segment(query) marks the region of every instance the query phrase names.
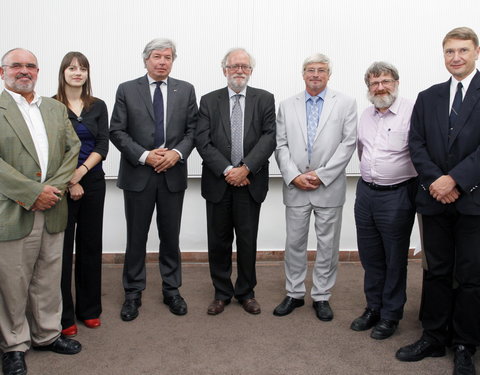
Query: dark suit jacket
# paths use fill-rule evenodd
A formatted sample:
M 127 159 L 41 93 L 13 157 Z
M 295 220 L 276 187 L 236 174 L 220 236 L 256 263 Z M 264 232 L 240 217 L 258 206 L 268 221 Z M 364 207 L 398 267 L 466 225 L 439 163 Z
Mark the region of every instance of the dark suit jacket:
M 153 107 L 147 76 L 146 75 L 137 79 L 123 83 L 118 88 L 110 125 L 110 139 L 121 153 L 121 158 L 117 186 L 122 189 L 139 192 L 143 190 L 152 174 L 152 166 L 142 165 L 138 161 L 143 152 L 154 149 L 154 141 L 155 127 Z M 186 161 L 193 148 L 195 127 L 197 120 L 197 107 L 194 87 L 187 82 L 168 77 L 167 86 L 167 108 L 165 148 L 176 149 L 182 153 L 183 159 L 164 173 L 168 187 L 171 192 L 177 192 L 185 190 L 187 186 L 187 166 Z
M 429 185 L 439 177 L 448 174 L 456 181 L 461 194 L 458 200 L 454 204 L 459 213 L 470 215 L 480 215 L 480 161 L 480 74 L 478 70 L 473 78 L 466 94 L 452 134 L 448 138 L 450 81 L 436 85 L 420 93 L 415 104 L 412 116 L 409 140 L 409 146 L 412 160 L 419 175 L 419 190 L 417 196 L 417 208 L 418 212 L 429 215 L 442 213 L 446 209 L 446 205 L 436 201 L 429 193 Z
M 227 184 L 224 178 L 223 172 L 231 163 L 231 138 L 230 109 L 227 87 L 214 91 L 202 97 L 200 103 L 199 116 L 195 138 L 197 150 L 203 159 L 202 178 L 202 195 L 205 199 L 214 203 L 219 202 L 224 195 Z M 251 87 L 247 87 L 245 100 L 244 137 L 243 143 L 244 149 L 243 163 L 250 169 L 248 189 L 252 197 L 257 203 L 261 203 L 265 199 L 268 189 L 268 160 L 275 148 L 276 143 L 275 136 L 275 108 L 273 95 L 269 92 Z

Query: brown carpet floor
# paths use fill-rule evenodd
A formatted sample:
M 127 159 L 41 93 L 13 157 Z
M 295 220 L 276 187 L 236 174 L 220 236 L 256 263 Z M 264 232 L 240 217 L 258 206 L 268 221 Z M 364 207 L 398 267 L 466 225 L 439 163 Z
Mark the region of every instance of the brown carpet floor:
M 262 314 L 255 316 L 247 314 L 238 303 L 232 303 L 219 316 L 207 316 L 206 309 L 214 294 L 207 264 L 184 264 L 182 294 L 188 303 L 189 313 L 181 317 L 172 315 L 162 302 L 161 285 L 157 265 L 148 264 L 148 285 L 143 297 L 139 317 L 130 323 L 121 321 L 119 314 L 123 298 L 121 282 L 121 266 L 105 265 L 103 271 L 103 302 L 102 327 L 92 330 L 80 324 L 77 338 L 83 345 L 82 353 L 74 356 L 64 356 L 52 353 L 29 351 L 26 357 L 29 375 L 101 375 L 258 375 L 363 374 L 427 374 L 444 375 L 452 373 L 453 356 L 450 350 L 444 358 L 429 358 L 416 363 L 402 363 L 394 358 L 395 351 L 401 346 L 412 343 L 421 335 L 420 323 L 417 319 L 421 287 L 421 265 L 417 260 L 409 263 L 408 298 L 404 317 L 395 335 L 383 342 L 370 339 L 369 332 L 355 332 L 349 329 L 351 321 L 363 312 L 365 303 L 363 293 L 363 269 L 359 263 L 340 263 L 337 283 L 330 301 L 335 315 L 332 322 L 323 322 L 317 319 L 308 296 L 304 306 L 285 317 L 274 317 L 271 312 L 284 296 L 284 280 L 283 263 L 259 263 L 257 269 L 258 282 L 256 296 L 262 308 Z M 311 287 L 311 268 L 306 288 Z M 480 360 L 476 357 L 476 366 L 480 370 Z

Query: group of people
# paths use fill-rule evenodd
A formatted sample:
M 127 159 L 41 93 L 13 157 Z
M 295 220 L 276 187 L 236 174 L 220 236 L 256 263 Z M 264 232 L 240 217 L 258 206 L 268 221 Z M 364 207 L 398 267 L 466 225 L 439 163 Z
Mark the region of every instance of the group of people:
M 101 287 L 102 226 L 105 186 L 102 162 L 107 155 L 109 138 L 121 153 L 117 186 L 123 190 L 127 231 L 123 279 L 125 299 L 120 312 L 122 321 L 137 319 L 146 283 L 146 243 L 153 213 L 156 208 L 163 301 L 174 315 L 187 315 L 188 305 L 179 292 L 182 283 L 179 238 L 183 200 L 187 182 L 187 158 L 195 146 L 203 160 L 201 192 L 206 201 L 208 255 L 214 295 L 206 313 L 217 316 L 235 298 L 249 314 L 260 314 L 261 308 L 255 297 L 257 237 L 260 209 L 268 191 L 268 161 L 273 152 L 282 174 L 286 222 L 285 268 L 286 295 L 272 314 L 284 317 L 305 304 L 308 230 L 313 212 L 317 244 L 311 293 L 315 315 L 322 321 L 331 321 L 334 315 L 329 301 L 336 278 L 343 203 L 346 195 L 346 167 L 357 145 L 360 167 L 354 210 L 359 254 L 364 270 L 365 311 L 350 324 L 353 331 L 371 330 L 370 336 L 381 341 L 396 332 L 406 300 L 406 279 L 409 242 L 416 211 L 420 213 L 425 264 L 421 310 L 423 333 L 419 340 L 398 350 L 396 357 L 403 362 L 443 356 L 448 345 L 454 350 L 454 375 L 476 374 L 472 357 L 480 341 L 480 227 L 480 89 L 480 75 L 474 66 L 480 52 L 478 37 L 473 30 L 463 27 L 451 30 L 443 40 L 444 61 L 451 78 L 420 93 L 415 104 L 398 95 L 399 73 L 393 64 L 375 61 L 367 70 L 364 77 L 371 106 L 364 111 L 357 124 L 356 100 L 327 86 L 332 72 L 329 57 L 318 53 L 305 58 L 302 71 L 305 90 L 281 102 L 276 116 L 273 94 L 247 85 L 256 63 L 252 55 L 240 47 L 228 51 L 220 64 L 228 86 L 202 96 L 198 108 L 193 85 L 169 76 L 176 56 L 176 45 L 169 39 L 154 39 L 146 45 L 142 55 L 147 75 L 119 85 L 109 127 L 106 104 L 91 94 L 89 60 L 79 52 L 69 52 L 60 64 L 58 92 L 53 99 L 38 96 L 34 90 L 39 69 L 37 59 L 30 51 L 19 48 L 8 51 L 1 59 L 0 75 L 6 86 L 0 97 L 0 348 L 4 375 L 26 375 L 24 352 L 31 348 L 75 355 L 82 345 L 71 337 L 77 334 L 76 320 L 93 329 L 101 325 Z M 235 239 L 237 252 L 237 280 L 232 280 L 232 244 Z M 75 304 L 72 295 L 72 260 L 75 247 Z

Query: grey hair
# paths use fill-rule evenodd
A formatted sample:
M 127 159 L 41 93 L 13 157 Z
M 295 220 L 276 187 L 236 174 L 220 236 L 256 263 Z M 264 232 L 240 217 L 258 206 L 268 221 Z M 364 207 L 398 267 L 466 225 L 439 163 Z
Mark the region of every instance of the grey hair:
M 399 75 L 398 71 L 395 66 L 387 62 L 382 61 L 378 61 L 372 63 L 367 70 L 364 77 L 364 80 L 367 86 L 369 86 L 369 80 L 370 76 L 378 77 L 383 74 L 390 74 L 394 80 L 399 80 Z
M 10 53 L 17 50 L 21 50 L 25 51 L 29 53 L 35 58 L 38 67 L 38 62 L 37 58 L 34 53 L 27 49 L 23 48 L 14 48 L 12 49 L 11 49 L 4 54 L 1 59 L 1 63 L 2 67 L 5 63 L 5 60 Z
M 164 50 L 170 48 L 172 51 L 173 62 L 177 57 L 176 52 L 176 46 L 174 42 L 172 40 L 164 38 L 156 38 L 147 43 L 147 44 L 144 49 L 142 55 L 144 62 L 150 57 L 151 53 L 155 50 Z
M 302 71 L 305 72 L 306 66 L 310 64 L 317 63 L 323 63 L 327 65 L 329 74 L 330 76 L 332 71 L 331 63 L 330 59 L 325 55 L 320 53 L 316 53 L 306 58 L 303 63 Z
M 223 69 L 226 69 L 228 57 L 234 52 L 241 51 L 247 54 L 249 58 L 250 64 L 251 67 L 254 68 L 256 63 L 255 59 L 246 49 L 242 48 L 233 48 L 229 50 L 228 50 L 221 62 L 221 65 Z

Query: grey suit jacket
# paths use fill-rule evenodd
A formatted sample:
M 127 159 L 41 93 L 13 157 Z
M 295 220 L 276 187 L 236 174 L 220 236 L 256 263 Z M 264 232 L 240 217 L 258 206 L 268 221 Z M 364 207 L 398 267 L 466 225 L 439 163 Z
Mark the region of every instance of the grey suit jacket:
M 34 219 L 34 214 L 30 209 L 46 184 L 57 187 L 60 191 L 65 191 L 67 183 L 71 179 L 78 160 L 78 155 L 80 148 L 80 142 L 72 127 L 71 123 L 67 116 L 67 109 L 62 103 L 50 98 L 42 97 L 40 110 L 47 134 L 49 150 L 48 165 L 45 182 L 41 183 L 41 171 L 38 156 L 28 127 L 15 101 L 8 92 L 3 91 L 0 98 L 0 241 L 16 240 L 27 236 L 32 230 Z M 49 233 L 56 233 L 64 231 L 67 223 L 67 201 L 64 197 L 53 207 L 45 211 L 46 227 Z
M 110 139 L 121 153 L 121 158 L 117 186 L 122 189 L 139 192 L 144 189 L 149 179 L 153 176 L 152 167 L 139 164 L 139 158 L 144 152 L 154 149 L 154 141 L 155 127 L 153 107 L 147 76 L 146 75 L 137 79 L 123 83 L 118 88 L 110 125 Z M 186 161 L 193 148 L 195 127 L 197 120 L 197 107 L 194 87 L 187 82 L 168 77 L 168 85 L 165 148 L 176 149 L 182 153 L 183 159 L 165 172 L 167 186 L 171 192 L 177 192 L 185 190 L 187 186 L 187 165 Z
M 356 141 L 357 109 L 355 100 L 327 87 L 325 99 L 314 142 L 311 162 L 308 161 L 307 144 L 307 129 L 305 91 L 287 99 L 280 104 L 277 117 L 277 145 L 275 156 L 284 180 L 283 190 L 284 204 L 288 206 L 300 206 L 311 204 L 321 207 L 337 207 L 343 205 L 345 201 L 346 187 L 345 169 L 355 149 Z M 322 182 L 320 187 L 311 191 L 304 191 L 295 187 L 292 182 L 297 175 L 314 170 Z
M 206 200 L 216 203 L 223 197 L 227 184 L 224 178 L 223 171 L 231 164 L 231 138 L 230 109 L 228 91 L 226 87 L 207 94 L 201 98 L 198 123 L 195 137 L 197 149 L 203 160 L 202 177 L 202 195 Z M 243 163 L 250 169 L 248 189 L 252 197 L 257 203 L 261 203 L 265 199 L 268 189 L 268 160 L 275 148 L 275 108 L 273 95 L 269 92 L 251 87 L 247 87 L 245 100 L 244 137 L 243 141 L 244 151 Z

